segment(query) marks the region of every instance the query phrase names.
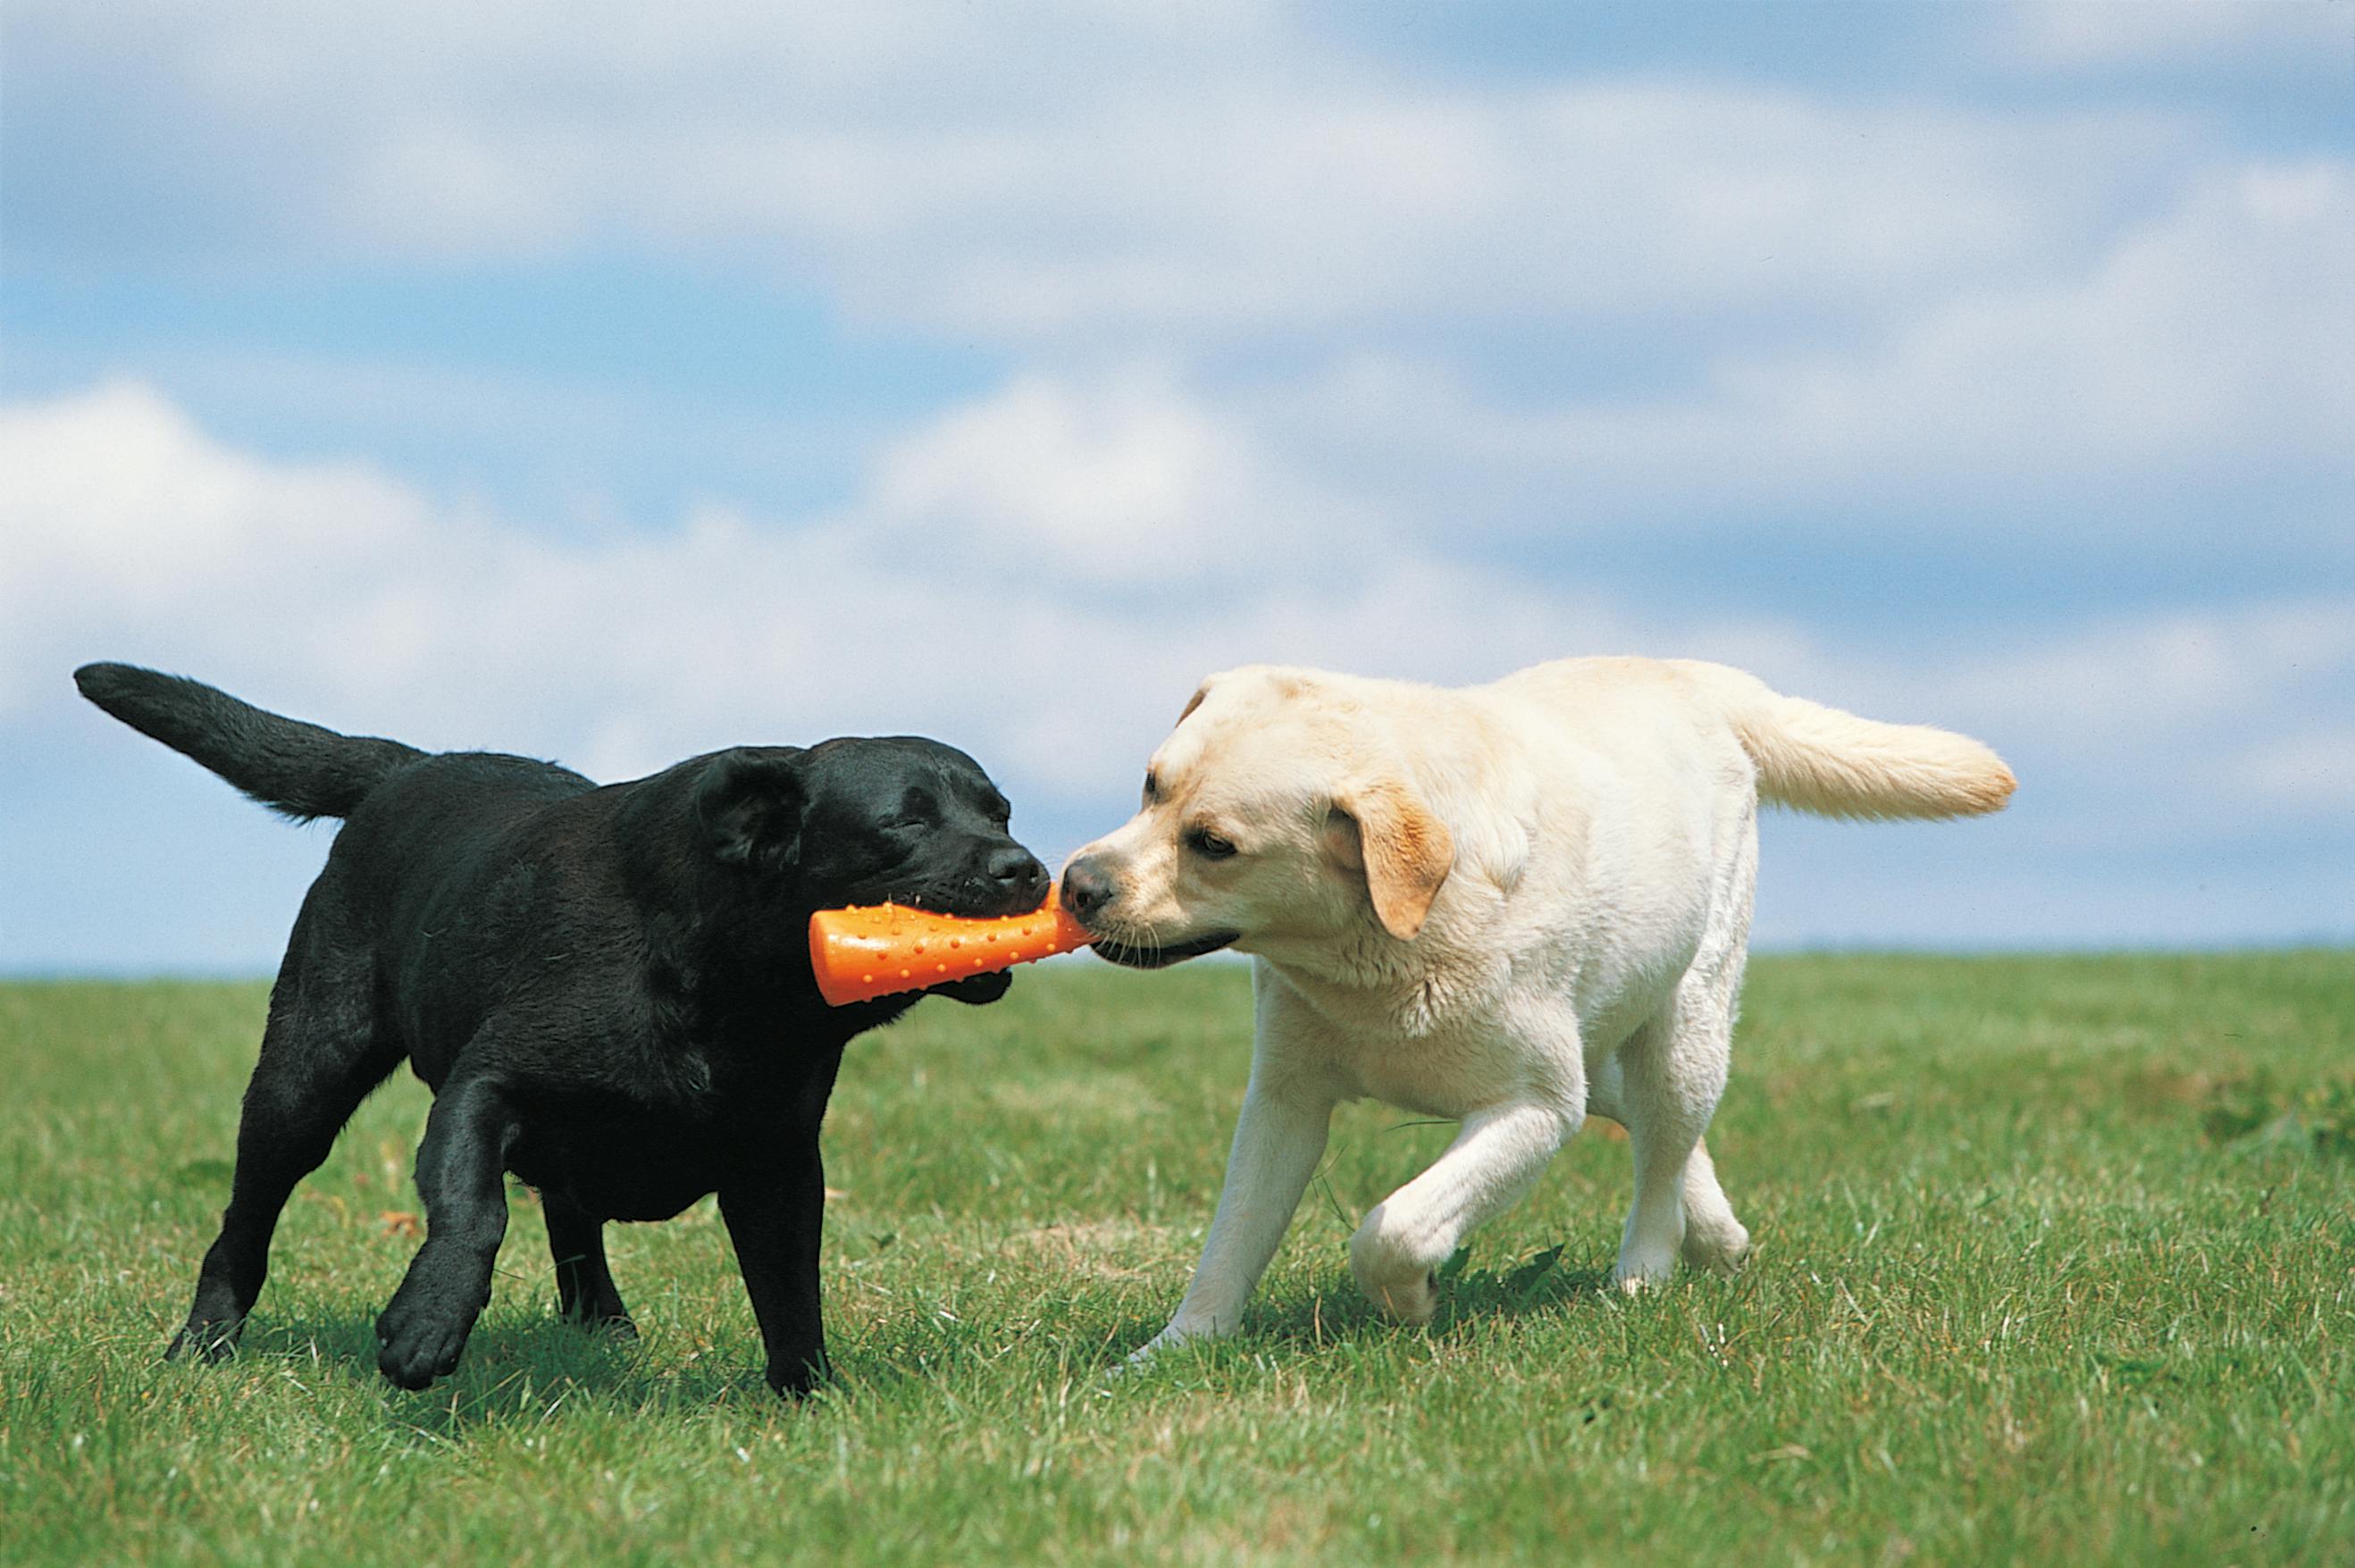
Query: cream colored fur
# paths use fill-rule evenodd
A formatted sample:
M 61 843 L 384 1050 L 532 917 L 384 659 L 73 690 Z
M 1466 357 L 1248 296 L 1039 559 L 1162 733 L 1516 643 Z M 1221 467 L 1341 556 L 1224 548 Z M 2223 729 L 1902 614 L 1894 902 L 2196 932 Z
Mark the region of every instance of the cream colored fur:
M 1255 1055 L 1222 1190 L 1195 1278 L 1167 1328 L 1144 1349 L 1234 1330 L 1321 1157 L 1334 1105 L 1364 1095 L 1462 1125 L 1438 1162 L 1368 1212 L 1350 1246 L 1354 1274 L 1369 1298 L 1401 1321 L 1427 1322 L 1436 1304 L 1434 1272 L 1471 1230 L 1523 1194 L 1591 1109 L 1626 1126 L 1636 1182 L 1614 1276 L 1630 1291 L 1668 1277 L 1677 1261 L 1731 1269 L 1750 1245 L 1700 1140 L 1724 1084 L 1751 917 L 1760 798 L 1818 813 L 1865 817 L 1949 816 L 1999 809 L 2013 777 L 1987 747 L 1942 730 L 1878 723 L 1774 691 L 1740 670 L 1689 661 L 1578 658 L 1540 666 L 1484 687 L 1452 689 L 1266 666 L 1209 679 L 1151 761 L 1146 805 L 1131 822 L 1073 857 L 1110 879 L 1114 896 L 1089 918 L 1101 935 L 1145 953 L 1231 932 L 1254 958 Z

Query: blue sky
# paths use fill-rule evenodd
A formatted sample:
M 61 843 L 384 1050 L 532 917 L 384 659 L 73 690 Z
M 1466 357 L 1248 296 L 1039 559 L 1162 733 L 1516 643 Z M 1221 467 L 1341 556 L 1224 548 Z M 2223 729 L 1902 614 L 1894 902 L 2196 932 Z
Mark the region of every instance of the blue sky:
M 1143 758 L 1203 672 L 1271 657 L 1455 683 L 1570 653 L 1715 656 L 1859 712 L 1961 727 L 1997 744 L 2023 779 L 2015 808 L 1988 823 L 1908 827 L 1770 822 L 1758 914 L 1761 944 L 2073 948 L 2355 939 L 2355 5 L 2340 4 L 1281 5 L 608 5 L 420 0 L 386 14 L 285 4 L 15 1 L 0 59 L 0 972 L 266 971 L 325 846 L 78 703 L 68 672 L 93 656 L 170 667 L 337 728 L 556 757 L 613 779 L 729 742 L 921 730 L 972 750 L 1015 798 L 1018 830 L 1052 859 L 1126 815 Z

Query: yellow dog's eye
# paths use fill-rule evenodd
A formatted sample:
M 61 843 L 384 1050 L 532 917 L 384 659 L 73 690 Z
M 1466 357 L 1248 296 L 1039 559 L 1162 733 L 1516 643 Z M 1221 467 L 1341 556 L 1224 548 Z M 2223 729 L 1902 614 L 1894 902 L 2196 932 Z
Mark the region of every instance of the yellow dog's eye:
M 1208 859 L 1221 860 L 1233 857 L 1237 852 L 1237 847 L 1231 841 L 1205 828 L 1189 829 L 1185 837 L 1187 848 Z

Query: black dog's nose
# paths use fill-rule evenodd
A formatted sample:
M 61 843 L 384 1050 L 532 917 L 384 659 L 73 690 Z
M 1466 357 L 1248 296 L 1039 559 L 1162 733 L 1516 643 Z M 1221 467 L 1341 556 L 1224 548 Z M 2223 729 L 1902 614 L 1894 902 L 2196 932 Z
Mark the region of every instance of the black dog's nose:
M 1113 880 L 1093 859 L 1084 859 L 1071 862 L 1065 869 L 1061 884 L 1061 901 L 1069 912 L 1084 923 L 1111 901 L 1116 892 Z
M 1046 894 L 1050 878 L 1043 865 L 1032 855 L 1017 845 L 993 852 L 986 864 L 986 874 L 989 880 L 1025 898 L 1028 901 L 1025 908 L 1035 908 Z

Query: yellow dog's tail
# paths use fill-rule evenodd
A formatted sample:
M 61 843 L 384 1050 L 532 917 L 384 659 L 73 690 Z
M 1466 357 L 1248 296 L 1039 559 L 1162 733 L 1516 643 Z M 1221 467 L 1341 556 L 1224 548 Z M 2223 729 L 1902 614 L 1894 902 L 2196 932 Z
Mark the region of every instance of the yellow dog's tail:
M 1966 736 L 1934 727 L 1878 722 L 1806 699 L 1778 694 L 1753 677 L 1732 667 L 1696 661 L 1675 661 L 1677 668 L 1719 698 L 1738 740 L 1757 768 L 1760 797 L 1816 815 L 1858 818 L 1937 818 L 1987 814 L 2003 808 L 2017 786 L 2013 773 L 1989 747 Z

